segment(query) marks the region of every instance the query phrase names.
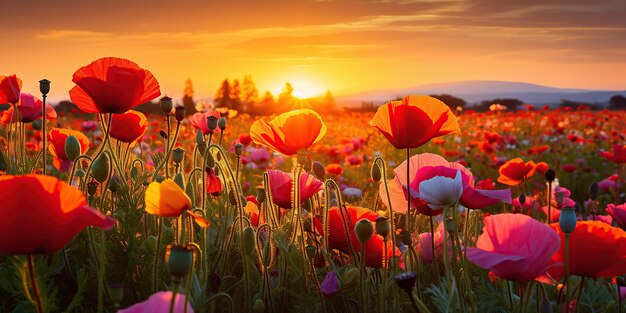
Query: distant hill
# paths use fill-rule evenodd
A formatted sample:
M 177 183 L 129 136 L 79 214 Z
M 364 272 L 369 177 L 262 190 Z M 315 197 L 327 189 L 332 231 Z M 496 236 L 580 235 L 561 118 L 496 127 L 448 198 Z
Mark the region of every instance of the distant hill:
M 619 94 L 626 95 L 626 90 L 613 91 L 605 90 L 571 89 L 551 87 L 534 84 L 518 82 L 475 80 L 423 85 L 409 88 L 363 92 L 348 96 L 338 97 L 337 101 L 347 106 L 360 106 L 363 101 L 372 101 L 377 105 L 409 94 L 448 94 L 462 98 L 470 104 L 474 104 L 484 100 L 488 100 L 496 98 L 517 98 L 526 103 L 538 105 L 551 105 L 558 104 L 563 99 L 581 102 L 599 104 L 606 104 L 613 95 Z

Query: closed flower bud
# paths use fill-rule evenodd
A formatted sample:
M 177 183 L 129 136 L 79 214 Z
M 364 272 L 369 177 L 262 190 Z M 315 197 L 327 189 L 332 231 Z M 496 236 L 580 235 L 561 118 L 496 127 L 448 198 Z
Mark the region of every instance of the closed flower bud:
M 196 204 L 196 192 L 195 185 L 192 183 L 186 185 L 185 191 L 187 195 L 190 199 L 192 202 L 192 204 L 195 208 Z
M 307 245 L 305 251 L 306 249 L 307 258 L 310 260 L 314 258 L 317 251 L 316 247 L 312 245 Z
M 174 177 L 174 182 L 183 190 L 185 190 L 184 182 L 184 178 L 182 174 L 183 173 L 177 173 Z
M 559 224 L 560 228 L 563 233 L 568 235 L 572 233 L 575 229 L 577 221 L 576 213 L 574 209 L 572 208 L 563 208 L 561 211 L 559 219 Z
M 253 305 L 253 311 L 256 313 L 261 313 L 265 311 L 265 305 L 263 301 L 264 300 L 258 299 L 257 298 Z
M 247 199 L 244 197 L 246 196 L 240 195 L 240 201 L 242 205 L 242 207 L 245 207 L 247 204 Z
M 41 130 L 42 128 L 42 121 L 39 119 L 36 120 L 31 123 L 31 124 L 33 128 L 33 129 L 37 130 Z
M 218 121 L 217 117 L 211 115 L 207 117 L 207 126 L 211 133 L 212 132 L 217 128 Z
M 199 146 L 204 144 L 205 143 L 203 134 L 202 133 L 200 129 L 198 129 L 196 133 L 196 144 Z M 203 153 L 204 151 L 204 149 L 200 149 L 200 152 Z
M 409 294 L 412 290 L 416 282 L 417 277 L 416 273 L 412 272 L 405 272 L 407 273 L 402 273 L 393 277 L 393 279 L 396 283 L 400 289 L 405 290 Z
M 594 200 L 596 199 L 600 192 L 600 188 L 598 183 L 596 182 L 594 182 L 589 186 L 588 191 L 589 197 Z
M 76 160 L 80 155 L 81 153 L 81 146 L 78 140 L 75 136 L 69 135 L 71 136 L 68 136 L 65 142 L 65 148 L 64 146 L 65 153 L 68 159 L 72 161 Z
M 519 196 L 519 200 L 518 198 L 520 205 L 521 205 L 525 204 L 526 200 L 526 195 L 523 193 Z
M 183 121 L 185 117 L 186 113 L 186 108 L 183 106 L 177 106 L 175 109 L 175 118 L 179 123 Z
M 399 235 L 399 239 L 404 245 L 408 246 L 412 245 L 412 238 L 411 233 L 407 230 L 402 230 Z
M 173 276 L 176 281 L 179 282 L 188 274 L 192 267 L 193 261 L 193 251 L 191 247 L 187 246 L 175 245 L 170 248 L 167 264 L 168 271 L 171 276 Z
M 546 181 L 551 182 L 553 182 L 555 180 L 556 176 L 556 172 L 554 170 L 550 169 L 548 169 L 544 174 Z
M 113 303 L 115 307 L 119 307 L 119 303 L 122 302 L 123 298 L 123 284 L 119 283 L 110 283 L 109 282 L 108 287 L 110 298 Z
M 215 160 L 212 154 L 211 153 L 207 153 L 206 157 L 207 159 L 206 161 L 207 167 L 212 168 L 216 167 L 215 166 Z
M 236 145 L 235 143 L 234 149 L 236 156 L 241 156 L 241 155 L 243 152 L 243 145 L 239 143 L 237 143 Z
M 256 197 L 259 204 L 262 204 L 265 200 L 266 199 L 265 190 L 262 188 L 257 188 L 257 193 Z
M 354 230 L 358 240 L 362 243 L 364 243 L 368 242 L 371 238 L 373 234 L 374 229 L 372 224 L 369 220 L 365 219 L 360 219 L 356 224 Z
M 226 129 L 227 122 L 225 117 L 220 117 L 218 121 L 218 126 L 222 132 L 223 131 Z
M 358 269 L 353 267 L 348 270 L 342 277 L 341 282 L 342 289 L 344 288 L 349 289 L 354 287 L 357 285 L 358 281 L 359 270 Z
M 97 182 L 92 180 L 87 185 L 87 189 L 88 193 L 90 196 L 94 196 L 96 194 L 97 190 L 99 184 Z
M 371 177 L 374 182 L 379 182 L 382 178 L 382 176 L 380 168 L 378 164 L 376 163 L 374 163 L 371 168 Z
M 271 244 L 268 242 L 267 241 L 263 247 L 262 256 L 262 262 L 264 267 L 268 267 L 271 265 L 272 257 Z
M 384 217 L 378 217 L 375 221 L 375 225 L 376 233 L 380 235 L 384 238 L 388 238 L 387 237 L 390 231 L 390 225 L 388 219 Z
M 245 227 L 242 233 L 242 243 L 243 249 L 242 253 L 246 255 L 250 255 L 254 252 L 255 246 L 255 233 L 254 229 L 250 226 L 246 226 L 248 227 Z
M 49 93 L 50 89 L 50 81 L 46 79 L 43 79 L 39 81 L 39 83 L 40 91 L 42 95 L 46 95 Z
M 172 98 L 165 96 L 160 99 L 160 106 L 163 113 L 167 115 L 167 114 L 171 114 L 171 112 L 173 107 Z
M 180 164 L 184 158 L 184 156 L 185 150 L 179 147 L 178 147 L 172 150 L 172 157 L 173 161 L 177 164 Z
M 445 225 L 444 225 L 446 230 L 450 235 L 454 235 L 457 233 L 457 229 L 455 221 L 452 219 L 448 219 L 445 221 Z
M 321 163 L 317 161 L 313 161 L 315 162 L 312 162 L 312 171 L 315 176 L 320 180 L 324 180 L 325 178 L 326 173 L 326 169 L 324 165 Z
M 157 242 L 158 242 L 157 238 L 155 236 L 151 235 L 149 236 L 147 236 L 142 245 L 147 251 L 151 252 L 156 251 Z
M 155 181 L 159 183 L 162 183 L 164 179 L 164 177 L 160 175 L 157 175 L 154 180 Z M 144 183 L 146 187 L 149 183 L 145 182 L 146 183 Z
M 130 171 L 130 175 L 132 179 L 136 179 L 138 175 L 138 169 L 134 166 L 132 166 Z
M 229 201 L 231 205 L 236 205 L 237 203 L 237 199 L 234 192 L 231 189 L 228 194 L 229 198 Z
M 122 185 L 123 183 L 120 177 L 116 174 L 114 174 L 113 176 L 112 174 L 109 184 L 109 189 L 112 193 L 116 193 L 117 191 L 121 190 L 123 186 Z
M 167 134 L 164 130 L 160 130 L 159 135 L 164 139 L 168 139 L 168 135 Z
M 103 183 L 108 178 L 109 172 L 109 159 L 107 154 L 101 154 L 98 158 L 93 161 L 92 169 L 91 174 L 95 180 L 99 182 L 99 183 Z

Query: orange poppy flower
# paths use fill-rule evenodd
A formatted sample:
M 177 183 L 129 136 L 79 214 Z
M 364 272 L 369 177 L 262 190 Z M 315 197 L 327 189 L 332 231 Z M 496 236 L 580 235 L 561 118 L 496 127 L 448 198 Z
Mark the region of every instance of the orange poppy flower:
M 452 133 L 459 133 L 460 129 L 456 118 L 446 104 L 435 98 L 427 96 L 415 95 L 410 96 L 406 96 L 401 100 L 388 102 L 378 108 L 376 113 L 369 124 L 377 128 L 396 149 L 416 148 L 423 145 L 432 139 L 441 136 Z
M 86 135 L 78 131 L 68 129 L 56 128 L 52 128 L 48 134 L 48 143 L 49 141 L 48 149 L 50 153 L 54 158 L 52 163 L 54 167 L 61 171 L 66 171 L 71 163 L 71 162 L 67 157 L 65 151 L 65 145 L 66 139 L 70 136 L 74 136 L 79 142 L 81 146 L 81 154 L 86 154 L 90 147 L 90 142 Z
M 301 109 L 284 113 L 276 117 L 269 122 L 262 120 L 258 120 L 253 123 L 250 129 L 250 135 L 253 141 L 257 144 L 266 146 L 286 156 L 294 155 L 301 150 L 306 150 L 321 139 L 326 133 L 326 126 L 317 112 L 309 109 Z
M 508 161 L 499 168 L 499 172 L 500 176 L 498 177 L 497 181 L 503 184 L 511 186 L 515 186 L 521 183 L 525 179 L 530 178 L 534 173 L 536 169 L 536 164 L 532 160 L 526 163 L 520 158 L 515 158 Z
M 152 74 L 131 61 L 119 58 L 107 57 L 97 60 L 77 70 L 73 75 L 73 81 L 77 85 L 70 90 L 70 98 L 81 110 L 87 113 L 123 113 L 138 105 L 149 101 L 161 95 L 159 84 Z
M 569 255 L 571 275 L 575 275 L 589 277 L 605 277 L 607 278 L 626 274 L 626 231 L 609 225 L 600 221 L 579 221 L 576 225 L 574 232 L 570 235 Z M 564 235 L 561 231 L 558 222 L 550 225 L 561 236 L 561 247 L 559 251 L 553 255 L 552 261 L 556 264 L 565 262 L 565 244 Z M 565 270 L 564 266 L 556 266 L 547 271 L 555 280 L 561 277 L 565 274 Z
M 140 112 L 131 110 L 122 114 L 113 114 L 111 122 L 111 127 L 109 130 L 109 135 L 113 138 L 125 143 L 134 143 L 139 142 L 145 133 L 148 127 L 148 122 L 144 114 Z
M 98 211 L 88 206 L 84 195 L 78 190 L 52 176 L 34 175 L 28 175 L 18 176 L 6 175 L 0 177 L 0 232 L 0 254 L 9 255 L 51 253 L 61 248 L 86 226 L 94 226 L 107 229 L 113 226 L 114 222 L 113 218 L 104 216 Z
M 145 209 L 147 213 L 162 217 L 178 217 L 185 211 L 202 227 L 208 227 L 210 223 L 199 215 L 192 212 L 192 203 L 190 199 L 177 183 L 170 179 L 168 179 L 160 183 L 155 181 L 155 182 L 150 183 L 146 190 L 145 197 Z
M 20 93 L 22 85 L 22 81 L 14 75 L 7 76 L 0 76 L 0 104 L 10 103 L 14 104 L 18 102 L 20 97 Z

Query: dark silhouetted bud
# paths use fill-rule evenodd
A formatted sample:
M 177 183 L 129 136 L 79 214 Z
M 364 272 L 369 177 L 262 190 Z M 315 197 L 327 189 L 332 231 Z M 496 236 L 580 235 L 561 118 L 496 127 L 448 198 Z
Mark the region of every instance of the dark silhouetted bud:
M 183 190 L 185 190 L 184 179 L 182 173 L 177 173 L 174 177 L 174 182 Z
M 208 129 L 212 132 L 217 128 L 218 121 L 217 117 L 211 115 L 207 117 L 207 125 Z
M 88 193 L 90 196 L 94 196 L 96 194 L 98 186 L 99 186 L 98 182 L 91 180 L 87 185 L 87 189 Z
M 204 135 L 202 133 L 200 129 L 198 129 L 196 133 L 196 144 L 200 145 L 199 146 L 205 143 L 204 139 Z M 204 149 L 199 149 L 200 153 L 204 153 Z
M 414 286 L 416 282 L 417 277 L 416 273 L 412 272 L 405 272 L 407 273 L 402 273 L 393 277 L 393 279 L 396 283 L 399 288 L 406 291 L 407 293 L 411 293 Z
M 523 193 L 521 193 L 518 199 L 520 204 L 521 205 L 525 204 L 526 200 L 526 195 Z
M 103 183 L 108 178 L 109 174 L 109 159 L 107 154 L 101 154 L 98 158 L 93 161 L 92 169 L 91 174 L 95 180 L 99 182 L 99 183 Z
M 171 114 L 171 112 L 173 107 L 172 98 L 165 96 L 160 99 L 160 106 L 163 113 L 167 115 L 167 114 Z
M 384 238 L 388 238 L 387 237 L 390 231 L 390 226 L 389 222 L 387 218 L 380 216 L 382 217 L 378 217 L 375 221 L 375 225 L 376 233 L 380 235 Z
M 172 157 L 173 161 L 177 164 L 180 164 L 182 161 L 184 157 L 185 150 L 179 147 L 178 147 L 172 150 Z
M 559 225 L 561 230 L 564 234 L 571 234 L 575 229 L 577 222 L 576 212 L 575 212 L 574 208 L 563 208 L 560 213 L 559 221 Z
M 42 130 L 42 120 L 40 119 L 38 119 L 34 121 L 31 124 L 31 126 L 34 128 L 32 129 L 38 130 Z
M 112 193 L 116 193 L 118 191 L 122 189 L 122 185 L 123 183 L 121 179 L 117 174 L 113 174 L 111 177 L 109 184 L 109 189 Z
M 160 133 L 160 136 L 164 139 L 168 139 L 168 135 L 167 134 L 164 130 L 160 130 L 159 135 Z
M 326 173 L 326 169 L 324 165 L 321 163 L 317 161 L 313 161 L 315 162 L 312 162 L 312 171 L 315 176 L 320 180 L 324 180 L 325 178 Z
M 109 282 L 108 287 L 110 298 L 113 303 L 114 307 L 119 307 L 120 302 L 123 300 L 123 293 L 124 295 L 123 288 L 123 284 L 121 283 L 110 283 Z
M 255 233 L 254 229 L 250 226 L 246 226 L 248 227 L 245 227 L 242 233 L 242 237 L 243 253 L 247 255 L 252 255 L 255 249 Z
M 136 168 L 138 167 L 132 166 L 130 171 L 130 175 L 132 179 L 136 179 L 139 173 L 139 170 Z
M 556 172 L 554 170 L 550 169 L 548 169 L 544 174 L 546 181 L 551 182 L 553 182 L 555 180 L 556 176 Z
M 238 143 L 236 144 L 235 144 L 234 148 L 235 154 L 240 157 L 243 152 L 243 145 L 239 143 Z
M 224 117 L 220 117 L 218 121 L 218 126 L 222 132 L 223 131 L 226 129 L 227 123 L 226 118 Z
M 307 257 L 308 259 L 312 259 L 314 258 L 317 251 L 317 248 L 315 246 L 311 245 L 307 245 L 306 247 L 306 251 Z
M 175 111 L 175 118 L 179 123 L 183 121 L 185 117 L 186 113 L 186 110 L 184 106 L 176 106 Z
M 73 161 L 77 159 L 80 155 L 81 153 L 81 146 L 77 138 L 71 135 L 66 138 L 64 150 L 66 155 L 69 160 Z
M 272 258 L 271 245 L 269 242 L 266 242 L 263 248 L 262 257 L 262 262 L 264 267 L 269 267 L 271 263 Z
M 370 221 L 366 219 L 360 219 L 356 224 L 354 229 L 358 240 L 362 243 L 364 243 L 368 242 L 371 238 L 374 230 L 371 221 Z
M 265 200 L 266 199 L 265 190 L 262 188 L 257 188 L 257 193 L 256 197 L 259 204 L 262 204 Z
M 402 243 L 407 246 L 412 245 L 412 238 L 411 233 L 407 230 L 402 230 L 399 235 L 399 238 Z
M 600 188 L 598 183 L 596 182 L 594 182 L 589 186 L 588 191 L 589 197 L 594 200 L 596 199 L 600 192 Z
M 380 168 L 378 164 L 376 163 L 375 162 L 372 166 L 371 171 L 371 177 L 374 182 L 379 182 L 382 178 L 382 176 Z
M 178 282 L 182 281 L 187 275 L 191 269 L 193 261 L 193 251 L 191 246 L 172 245 L 174 246 L 169 247 L 169 255 L 167 265 L 168 271 L 171 276 Z
M 50 89 L 50 81 L 46 79 L 43 79 L 39 81 L 39 85 L 40 91 L 42 95 L 46 95 L 49 93 Z
M 457 229 L 455 221 L 452 219 L 447 219 L 445 222 L 445 228 L 448 232 L 450 235 L 454 235 L 457 233 Z
M 212 168 L 216 167 L 215 166 L 215 160 L 212 154 L 211 153 L 207 153 L 206 157 L 207 159 L 206 161 L 207 167 Z

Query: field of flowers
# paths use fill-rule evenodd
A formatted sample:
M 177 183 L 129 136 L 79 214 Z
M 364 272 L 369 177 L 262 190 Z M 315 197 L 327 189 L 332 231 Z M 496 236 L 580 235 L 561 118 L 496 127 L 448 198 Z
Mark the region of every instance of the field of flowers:
M 626 113 L 621 111 L 591 111 L 583 107 L 576 109 L 527 108 L 514 112 L 496 110 L 485 113 L 450 110 L 442 101 L 426 96 L 411 95 L 382 105 L 376 113 L 346 113 L 322 116 L 308 108 L 267 117 L 254 117 L 227 110 L 188 114 L 166 97 L 159 98 L 163 114 L 147 116 L 131 109 L 161 96 L 157 80 L 149 71 L 128 60 L 105 57 L 77 70 L 72 79 L 76 85 L 69 93 L 72 100 L 89 118 L 58 114 L 46 102 L 47 93 L 59 93 L 44 79 L 38 91 L 24 90 L 17 76 L 0 76 L 0 102 L 11 106 L 0 114 L 0 302 L 0 312 L 540 312 L 621 312 L 626 294 L 626 207 L 624 198 Z

